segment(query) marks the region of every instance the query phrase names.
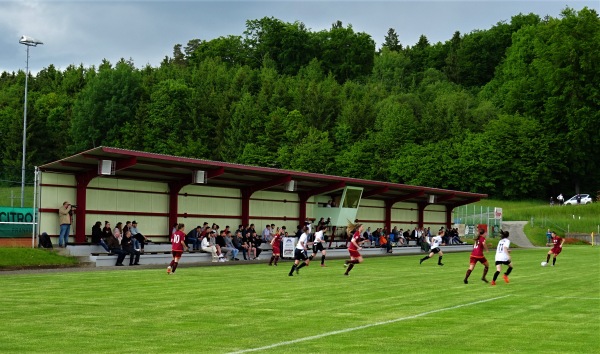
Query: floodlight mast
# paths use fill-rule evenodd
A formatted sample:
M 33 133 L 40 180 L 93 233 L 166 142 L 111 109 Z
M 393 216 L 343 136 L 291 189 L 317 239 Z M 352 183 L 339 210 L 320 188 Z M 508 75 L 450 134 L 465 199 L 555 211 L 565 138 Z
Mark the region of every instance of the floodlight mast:
M 43 44 L 43 42 L 34 38 L 23 35 L 18 42 L 27 46 L 26 53 L 27 53 L 26 60 L 26 78 L 25 82 L 24 105 L 23 134 L 22 143 L 22 156 L 21 191 L 21 207 L 24 207 L 24 198 L 26 162 L 26 139 L 27 117 L 27 104 L 28 82 L 29 71 L 28 67 L 29 55 L 29 47 L 34 47 L 39 44 Z

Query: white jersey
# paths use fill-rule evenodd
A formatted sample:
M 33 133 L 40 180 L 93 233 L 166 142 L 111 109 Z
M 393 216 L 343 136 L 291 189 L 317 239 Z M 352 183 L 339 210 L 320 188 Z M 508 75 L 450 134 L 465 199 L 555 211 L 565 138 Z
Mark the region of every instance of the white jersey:
M 509 257 L 508 250 L 510 245 L 510 241 L 506 238 L 504 238 L 499 241 L 496 252 L 495 261 L 501 261 L 505 262 L 510 260 L 510 255 Z
M 296 246 L 296 249 L 305 250 L 307 242 L 307 239 L 308 237 L 306 233 L 302 233 L 302 234 L 299 239 Z
M 315 236 L 314 243 L 316 244 L 320 242 L 324 241 L 323 235 L 324 237 L 324 232 L 323 230 L 315 232 Z
M 442 242 L 442 237 L 438 235 L 439 236 L 432 237 L 431 242 L 431 249 L 438 248 Z

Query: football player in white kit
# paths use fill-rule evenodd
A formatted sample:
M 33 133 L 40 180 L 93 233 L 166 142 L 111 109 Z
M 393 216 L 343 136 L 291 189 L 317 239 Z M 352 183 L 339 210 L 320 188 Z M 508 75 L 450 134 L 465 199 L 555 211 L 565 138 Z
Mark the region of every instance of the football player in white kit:
M 312 260 L 317 254 L 320 251 L 322 255 L 321 258 L 321 267 L 325 267 L 324 263 L 326 255 L 326 251 L 324 245 L 325 244 L 324 233 L 327 227 L 323 225 L 318 228 L 320 229 L 315 232 L 315 237 L 313 245 L 313 253 L 309 258 L 309 260 Z
M 308 265 L 309 261 L 307 255 L 308 231 L 308 227 L 304 226 L 302 230 L 303 232 L 298 241 L 295 249 L 294 258 L 295 260 L 289 273 L 289 276 L 293 276 L 293 272 L 296 271 L 296 274 L 299 274 L 299 269 L 307 265 Z M 299 264 L 301 260 L 304 263 Z
M 504 273 L 503 278 L 506 283 L 509 283 L 509 279 L 508 276 L 511 272 L 513 268 L 511 259 L 509 245 L 510 247 L 510 240 L 508 240 L 509 232 L 500 230 L 501 238 L 498 244 L 495 257 L 496 271 L 494 274 L 493 279 L 491 283 L 492 286 L 496 285 L 496 281 L 498 276 L 499 275 L 503 265 L 507 265 L 508 267 L 507 271 Z
M 421 259 L 420 260 L 420 264 L 421 264 L 426 260 L 433 257 L 434 254 L 439 254 L 438 263 L 438 265 L 442 266 L 444 265 L 442 262 L 443 253 L 439 247 L 442 242 L 442 237 L 443 231 L 440 230 L 436 236 L 432 237 L 431 242 L 431 246 L 430 253 Z

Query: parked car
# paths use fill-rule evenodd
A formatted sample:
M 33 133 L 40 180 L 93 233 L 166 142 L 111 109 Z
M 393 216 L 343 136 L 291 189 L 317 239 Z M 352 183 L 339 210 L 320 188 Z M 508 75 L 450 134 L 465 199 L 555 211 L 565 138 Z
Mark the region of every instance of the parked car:
M 580 194 L 580 203 L 577 202 L 577 195 L 574 196 L 564 202 L 564 206 L 565 205 L 589 204 L 592 203 L 592 199 L 589 194 Z

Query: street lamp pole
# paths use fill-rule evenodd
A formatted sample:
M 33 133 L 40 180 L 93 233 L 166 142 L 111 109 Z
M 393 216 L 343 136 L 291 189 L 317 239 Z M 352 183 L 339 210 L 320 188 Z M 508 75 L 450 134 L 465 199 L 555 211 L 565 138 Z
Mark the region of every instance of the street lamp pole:
M 36 46 L 39 44 L 43 44 L 43 42 L 27 36 L 22 36 L 18 42 L 27 46 L 26 51 L 27 55 L 26 60 L 26 78 L 25 82 L 24 105 L 23 132 L 22 145 L 22 162 L 21 185 L 21 207 L 24 207 L 25 174 L 26 172 L 26 140 L 27 118 L 27 106 L 28 84 L 29 68 L 28 70 L 29 52 L 29 48 L 32 46 Z

